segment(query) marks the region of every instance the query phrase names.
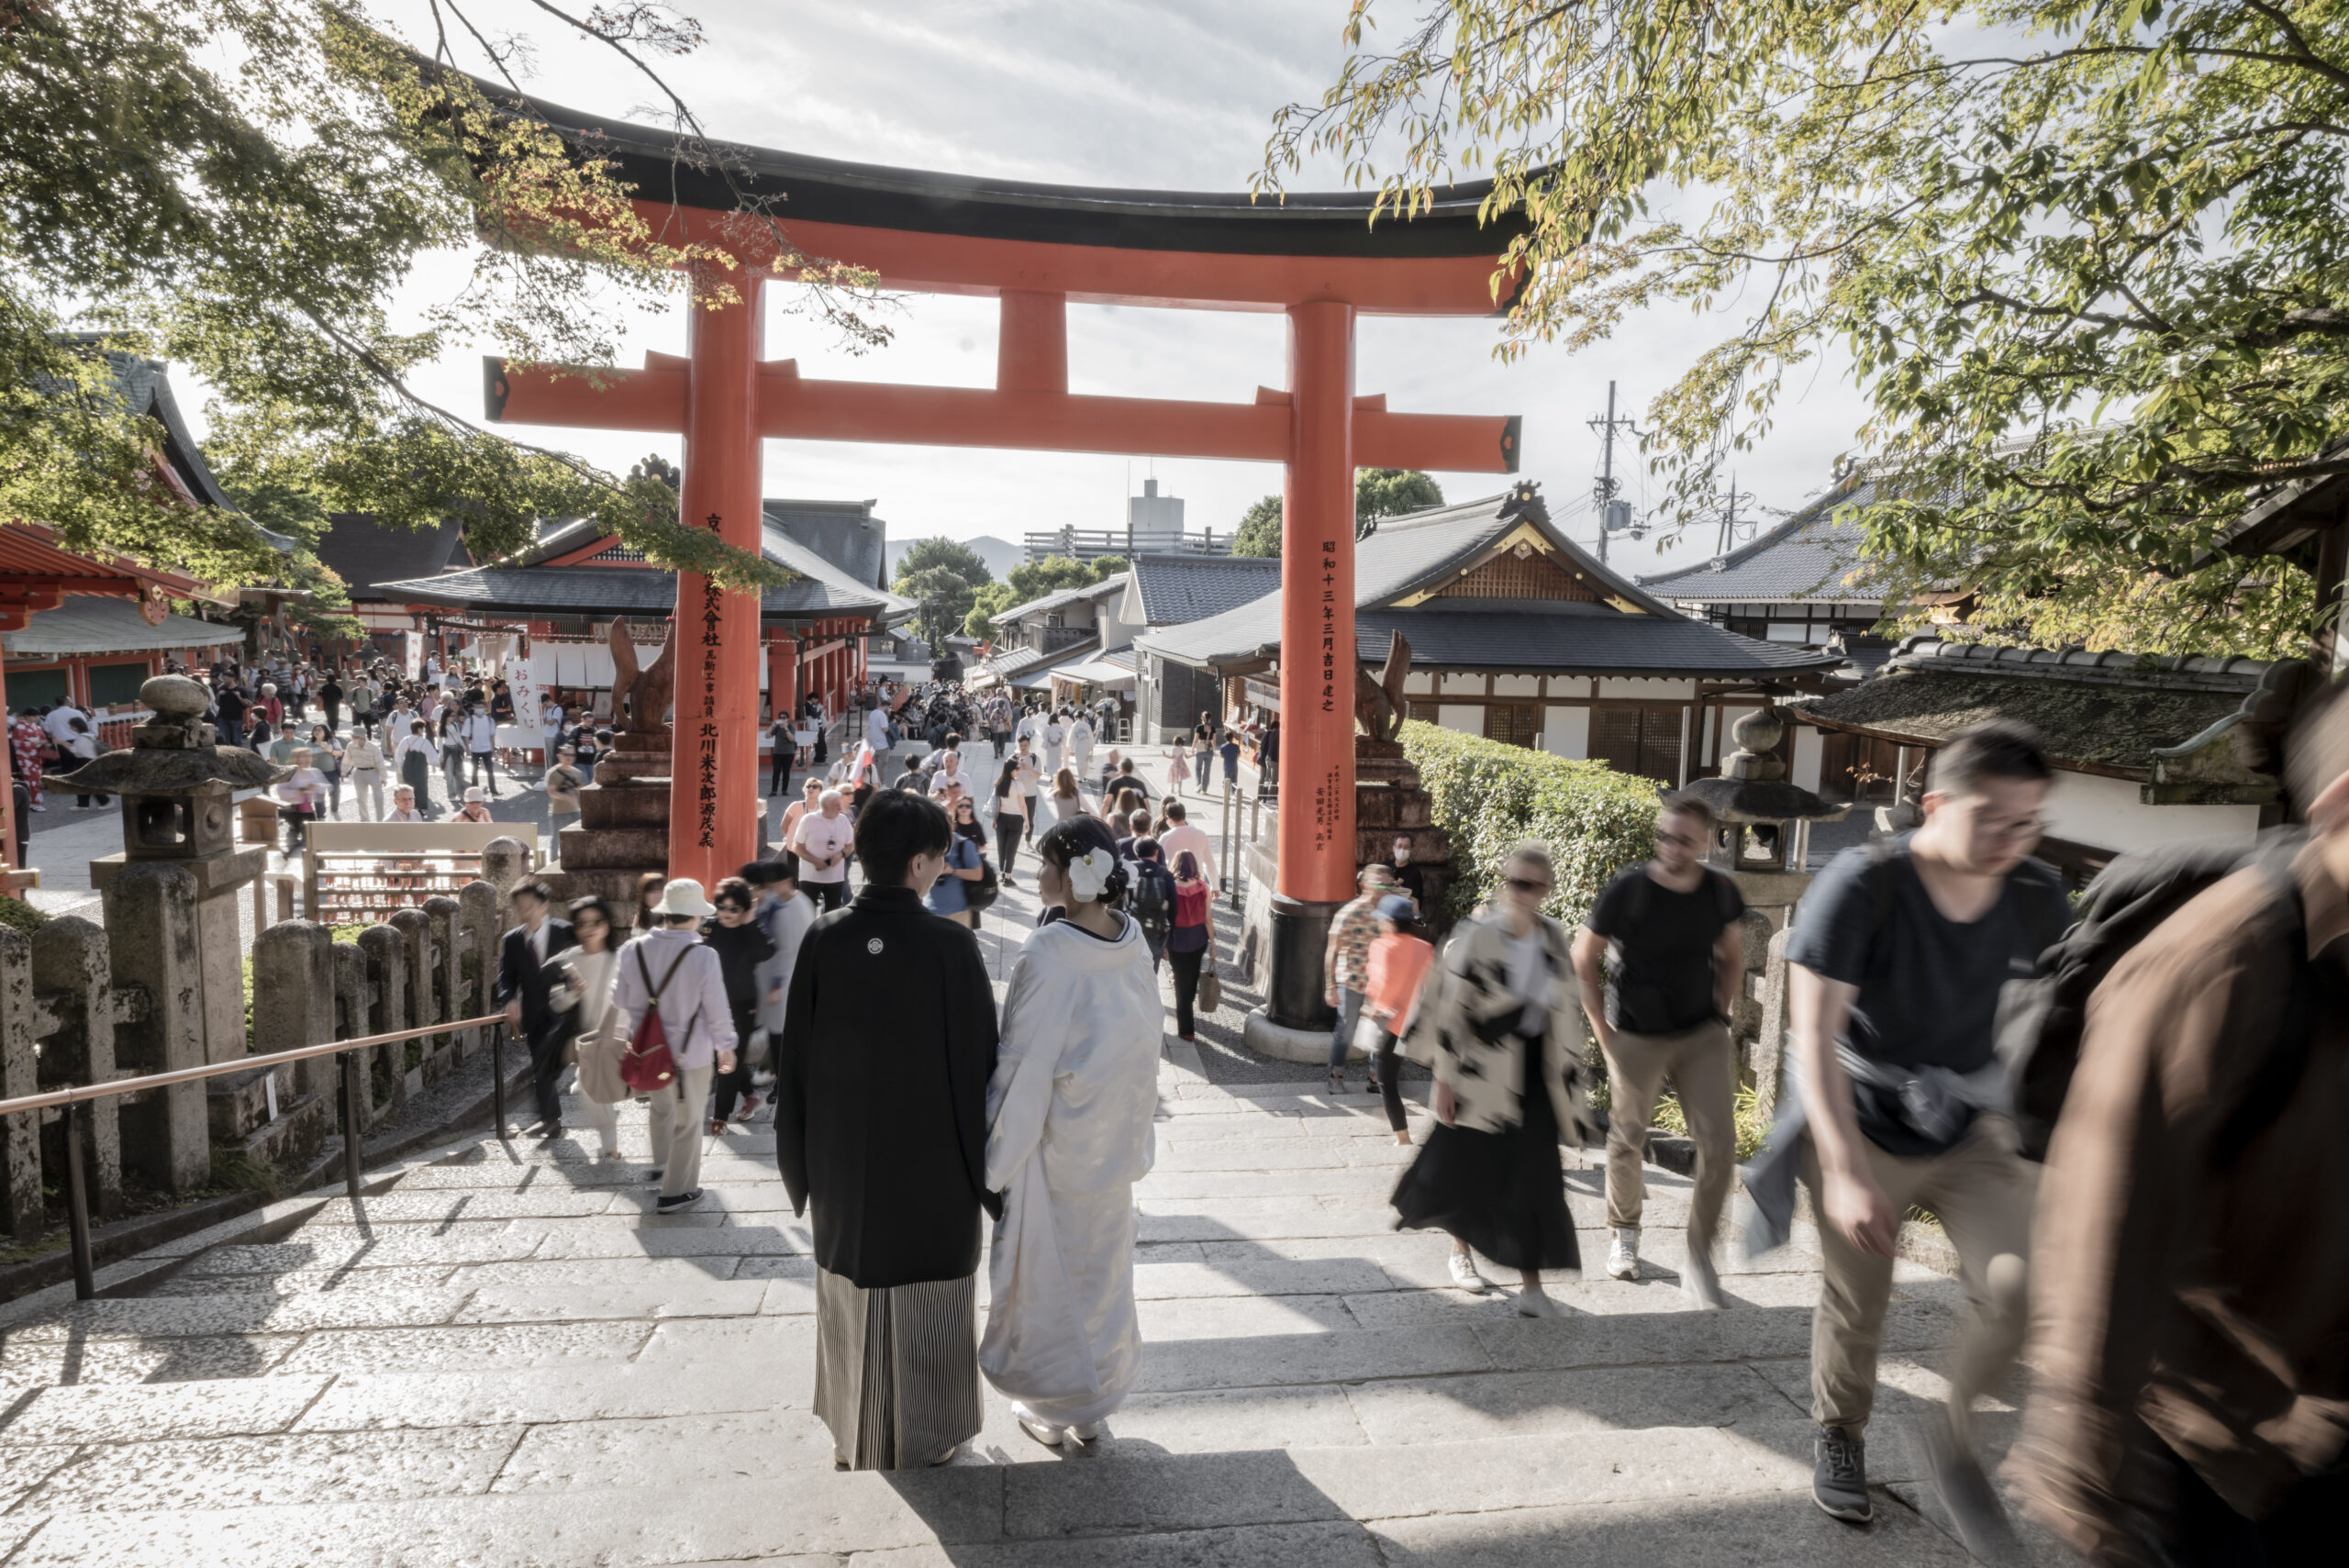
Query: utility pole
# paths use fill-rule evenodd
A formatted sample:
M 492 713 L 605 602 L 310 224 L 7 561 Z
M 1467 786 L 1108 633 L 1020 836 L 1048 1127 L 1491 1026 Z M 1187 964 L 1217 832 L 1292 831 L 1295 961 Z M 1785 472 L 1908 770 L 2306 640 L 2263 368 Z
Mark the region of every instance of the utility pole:
M 1589 427 L 1602 432 L 1602 473 L 1595 486 L 1595 498 L 1599 517 L 1598 559 L 1603 565 L 1607 561 L 1612 514 L 1609 506 L 1617 496 L 1618 484 L 1612 473 L 1612 452 L 1616 430 L 1620 427 L 1638 435 L 1634 421 L 1628 417 L 1619 419 L 1616 415 L 1617 384 L 1610 379 L 1607 410 L 1605 418 L 1587 421 Z

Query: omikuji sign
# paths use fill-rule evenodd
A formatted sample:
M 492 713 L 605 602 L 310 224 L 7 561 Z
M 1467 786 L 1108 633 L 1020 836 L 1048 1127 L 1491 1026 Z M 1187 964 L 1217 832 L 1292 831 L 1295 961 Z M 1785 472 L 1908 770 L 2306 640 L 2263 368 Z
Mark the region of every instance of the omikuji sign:
M 639 213 L 664 242 L 714 243 L 737 258 L 736 304 L 691 311 L 687 356 L 649 355 L 642 370 L 587 373 L 488 363 L 488 417 L 510 423 L 683 433 L 683 510 L 739 550 L 759 549 L 762 438 L 987 447 L 1282 462 L 1285 466 L 1283 559 L 1310 566 L 1285 580 L 1281 691 L 1283 796 L 1278 819 L 1279 892 L 1286 901 L 1329 904 L 1353 895 L 1353 474 L 1358 465 L 1512 473 L 1519 464 L 1516 418 L 1403 414 L 1354 392 L 1354 327 L 1360 315 L 1482 316 L 1495 313 L 1494 269 L 1516 220 L 1481 221 L 1482 185 L 1448 191 L 1415 218 L 1370 220 L 1371 198 L 1358 192 L 1252 201 L 1248 196 L 1044 186 L 841 163 L 740 146 L 684 159 L 668 133 L 535 103 L 535 111 L 637 185 Z M 763 361 L 762 274 L 777 258 L 765 227 L 739 216 L 742 199 L 777 197 L 800 250 L 871 268 L 887 290 L 996 297 L 1001 310 L 996 384 L 991 389 L 809 380 L 792 361 Z M 679 573 L 679 632 L 698 653 L 679 682 L 669 870 L 709 882 L 753 853 L 760 820 L 756 739 L 758 599 Z M 1288 322 L 1287 385 L 1235 404 L 1069 394 L 1065 306 L 1071 302 L 1284 313 Z

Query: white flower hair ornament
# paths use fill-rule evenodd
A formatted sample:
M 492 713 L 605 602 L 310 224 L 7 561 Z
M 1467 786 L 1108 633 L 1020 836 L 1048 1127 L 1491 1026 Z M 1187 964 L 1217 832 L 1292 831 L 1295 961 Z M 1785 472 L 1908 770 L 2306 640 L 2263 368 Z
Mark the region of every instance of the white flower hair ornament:
M 1081 902 L 1097 902 L 1116 866 L 1116 859 L 1113 853 L 1097 847 L 1072 860 L 1067 870 L 1073 894 Z

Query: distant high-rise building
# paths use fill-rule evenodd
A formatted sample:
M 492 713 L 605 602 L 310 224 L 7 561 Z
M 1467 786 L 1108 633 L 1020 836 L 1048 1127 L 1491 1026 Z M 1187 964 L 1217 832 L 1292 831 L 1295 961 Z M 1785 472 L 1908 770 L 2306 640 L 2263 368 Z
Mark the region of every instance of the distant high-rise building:
M 1185 502 L 1179 497 L 1160 493 L 1158 480 L 1146 479 L 1142 495 L 1128 497 L 1129 521 L 1123 529 L 1082 530 L 1068 527 L 1047 532 L 1031 532 L 1025 536 L 1026 555 L 1030 563 L 1056 554 L 1083 562 L 1106 554 L 1130 558 L 1142 553 L 1180 553 L 1222 555 L 1230 553 L 1230 535 L 1219 539 L 1211 528 L 1194 535 L 1185 532 Z

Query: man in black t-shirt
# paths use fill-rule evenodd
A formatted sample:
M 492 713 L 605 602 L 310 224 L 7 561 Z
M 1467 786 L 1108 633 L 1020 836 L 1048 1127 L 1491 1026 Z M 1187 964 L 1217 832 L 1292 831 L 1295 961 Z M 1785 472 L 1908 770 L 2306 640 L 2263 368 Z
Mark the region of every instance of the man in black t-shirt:
M 1681 1285 L 1693 1305 L 1712 1309 L 1723 1305 L 1710 1251 L 1735 1166 L 1734 1051 L 1726 1018 L 1743 974 L 1742 899 L 1731 879 L 1699 860 L 1715 828 L 1712 811 L 1695 795 L 1672 795 L 1658 809 L 1654 858 L 1620 873 L 1601 893 L 1575 942 L 1574 958 L 1585 1009 L 1607 1061 L 1611 1090 L 1607 1174 L 1609 1224 L 1613 1230 L 1607 1272 L 1618 1279 L 1639 1279 L 1638 1246 L 1644 1195 L 1642 1162 L 1649 1120 L 1662 1084 L 1670 1078 L 1698 1154 Z M 1599 967 L 1602 953 L 1609 959 L 1610 981 L 1602 993 Z
M 1423 918 L 1428 915 L 1424 868 L 1412 863 L 1413 847 L 1408 834 L 1397 834 L 1392 843 L 1392 865 L 1398 884 L 1418 907 Z
M 1968 1549 L 1982 1562 L 2013 1559 L 2021 1545 L 1972 1449 L 1971 1400 L 2001 1380 L 2024 1341 L 2032 1180 L 2020 1158 L 1992 1038 L 2001 991 L 2009 981 L 2030 979 L 2069 918 L 2062 887 L 2051 869 L 2031 858 L 2054 774 L 2035 737 L 2022 727 L 1996 721 L 1960 731 L 1934 755 L 1923 800 L 1924 825 L 1907 838 L 1844 851 L 1820 873 L 1802 900 L 1788 945 L 1790 1041 L 1808 1131 L 1798 1150 L 1819 1217 L 1823 1283 L 1813 1323 L 1811 1406 L 1817 1426 L 1814 1500 L 1832 1517 L 1861 1523 L 1872 1517 L 1861 1436 L 1870 1414 L 1898 1228 L 1912 1205 L 1934 1213 L 1956 1252 L 1972 1307 L 1947 1364 L 1948 1414 L 1919 1418 L 1929 1479 Z

